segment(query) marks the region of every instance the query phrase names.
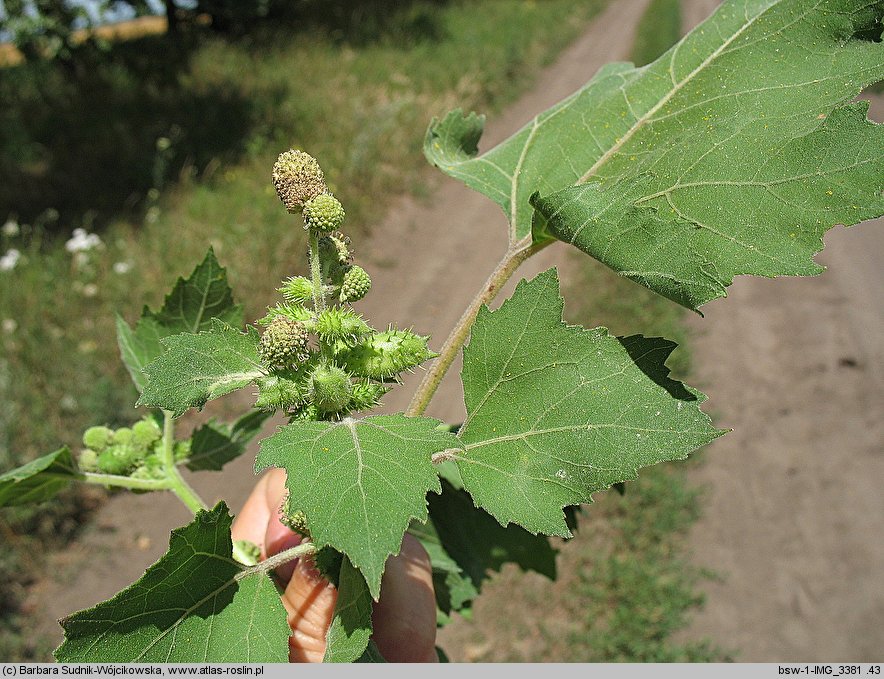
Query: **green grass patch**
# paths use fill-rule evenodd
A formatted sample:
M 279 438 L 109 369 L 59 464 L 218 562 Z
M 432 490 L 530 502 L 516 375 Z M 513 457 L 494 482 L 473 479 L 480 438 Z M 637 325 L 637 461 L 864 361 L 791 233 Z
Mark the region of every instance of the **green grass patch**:
M 631 59 L 636 65 L 641 66 L 652 62 L 664 53 L 682 37 L 682 20 L 680 0 L 651 0 L 637 27 L 635 39 L 631 55 Z
M 172 43 L 157 35 L 119 44 L 75 77 L 56 63 L 30 64 L 0 69 L 0 127 L 0 224 L 0 257 L 13 248 L 22 254 L 13 269 L 0 271 L 0 470 L 4 471 L 65 444 L 78 447 L 81 432 L 91 424 L 121 425 L 134 419 L 135 393 L 117 355 L 113 312 L 133 322 L 144 303 L 157 307 L 177 276 L 189 273 L 211 244 L 226 267 L 237 298 L 246 302 L 247 320 L 258 318 L 282 278 L 305 270 L 303 233 L 298 220 L 284 213 L 268 176 L 278 152 L 300 146 L 317 157 L 348 213 L 347 230 L 368 230 L 401 193 L 424 191 L 428 176 L 420 148 L 428 120 L 457 106 L 492 113 L 511 101 L 606 2 L 596 0 L 575 4 L 566 0 L 500 0 L 485 2 L 372 2 L 373 13 L 324 12 L 297 25 L 263 25 L 233 40 L 194 30 Z M 13 546 L 0 561 L 0 657 L 24 660 L 37 652 L 20 634 L 16 618 L 22 589 L 39 566 L 18 557 L 33 547 L 32 535 L 53 536 L 52 545 L 61 544 L 84 515 L 82 496 L 75 493 L 54 508 L 0 513 L 5 545 Z M 63 247 L 75 226 L 99 233 L 103 245 L 87 252 L 71 253 Z

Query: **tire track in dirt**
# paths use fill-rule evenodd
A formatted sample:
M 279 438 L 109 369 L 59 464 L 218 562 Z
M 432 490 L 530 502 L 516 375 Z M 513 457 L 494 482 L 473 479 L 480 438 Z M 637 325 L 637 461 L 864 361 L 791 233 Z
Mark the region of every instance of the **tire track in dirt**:
M 691 318 L 693 383 L 711 397 L 705 409 L 715 415 L 717 424 L 734 430 L 703 450 L 703 463 L 691 473 L 692 480 L 706 488 L 703 516 L 688 537 L 696 565 L 714 569 L 723 579 L 702 585 L 708 600 L 683 637 L 696 639 L 709 637 L 722 646 L 737 650 L 737 659 L 746 662 L 882 661 L 884 641 L 884 455 L 884 219 L 848 229 L 836 227 L 825 238 L 826 247 L 815 259 L 829 269 L 819 277 L 768 279 L 738 276 L 727 297 L 704 307 L 705 318 Z M 705 18 L 719 4 L 714 0 L 686 0 L 684 16 L 686 30 Z M 873 96 L 870 118 L 884 121 L 884 97 Z

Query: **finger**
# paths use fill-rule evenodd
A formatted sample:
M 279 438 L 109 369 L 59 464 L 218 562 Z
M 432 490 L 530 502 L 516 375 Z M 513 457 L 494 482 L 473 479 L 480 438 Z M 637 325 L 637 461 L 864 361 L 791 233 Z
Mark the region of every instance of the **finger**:
M 373 638 L 383 657 L 390 662 L 437 662 L 438 658 L 435 651 L 436 629 L 436 607 L 430 559 L 419 541 L 410 534 L 406 534 L 399 555 L 388 560 L 382 580 L 380 600 L 373 608 Z
M 338 592 L 315 568 L 311 560 L 301 559 L 296 567 L 286 588 L 282 600 L 288 614 L 288 621 L 293 633 L 289 640 L 289 662 L 322 662 L 326 648 L 326 636 L 332 621 Z
M 271 516 L 267 500 L 267 487 L 271 479 L 272 472 L 261 477 L 247 499 L 242 509 L 236 517 L 232 525 L 231 532 L 233 540 L 247 540 L 262 547 L 262 554 L 265 558 L 264 541 L 267 525 Z

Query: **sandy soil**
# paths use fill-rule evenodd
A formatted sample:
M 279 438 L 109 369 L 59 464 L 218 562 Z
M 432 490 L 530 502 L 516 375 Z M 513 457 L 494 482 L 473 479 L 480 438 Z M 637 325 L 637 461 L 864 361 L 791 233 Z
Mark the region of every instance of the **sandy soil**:
M 836 230 L 827 240 L 829 247 L 819 259 L 833 269 L 816 279 L 739 280 L 728 300 L 710 304 L 705 318 L 693 322 L 699 333 L 694 345 L 695 384 L 711 395 L 707 410 L 735 431 L 709 448 L 696 480 L 709 486 L 706 515 L 690 537 L 697 563 L 725 574 L 725 581 L 708 586 L 709 604 L 686 635 L 711 637 L 724 646 L 740 649 L 744 660 L 880 660 L 884 641 L 884 495 L 880 491 L 884 459 L 882 452 L 882 300 L 881 229 L 869 224 L 852 231 Z M 375 279 L 372 294 L 360 309 L 377 327 L 391 321 L 433 335 L 438 346 L 505 248 L 505 218 L 495 205 L 451 180 L 439 179 L 431 201 L 402 200 L 376 230 L 371 242 L 357 245 L 357 257 Z M 61 640 L 56 618 L 108 597 L 137 578 L 166 548 L 169 528 L 188 522 L 189 514 L 172 500 L 148 495 L 112 498 L 74 549 L 53 559 L 51 577 L 35 591 L 32 604 L 42 637 Z M 631 44 L 630 34 L 647 1 L 618 0 L 540 77 L 537 87 L 488 125 L 482 149 L 507 137 L 535 114 L 580 87 L 604 62 L 625 58 Z M 210 503 L 223 496 L 234 509 L 241 505 L 253 483 L 252 456 L 247 454 L 219 475 L 194 476 L 193 483 Z M 428 414 L 454 422 L 463 417 L 462 397 L 455 368 L 444 383 Z M 565 260 L 562 246 L 557 244 L 527 263 L 519 274 L 529 276 Z M 717 3 L 706 0 L 686 0 L 686 22 L 696 23 Z M 387 410 L 403 409 L 419 375 L 386 399 Z

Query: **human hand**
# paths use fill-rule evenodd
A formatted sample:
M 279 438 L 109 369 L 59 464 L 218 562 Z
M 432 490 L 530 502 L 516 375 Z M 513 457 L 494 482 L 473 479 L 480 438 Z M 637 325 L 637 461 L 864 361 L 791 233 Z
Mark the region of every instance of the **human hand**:
M 430 560 L 419 541 L 406 533 L 400 554 L 388 560 L 382 580 L 380 600 L 374 604 L 372 638 L 385 659 L 390 662 L 435 662 L 436 610 Z M 292 631 L 289 641 L 289 657 L 291 662 L 322 662 L 326 646 L 325 638 L 333 616 L 338 591 L 314 569 L 311 559 L 298 559 L 276 568 L 276 575 L 285 588 L 282 598 Z M 304 539 L 279 521 L 279 508 L 285 496 L 285 471 L 276 469 L 264 475 L 258 482 L 232 526 L 233 540 L 249 540 L 260 547 L 262 560 L 299 544 Z

